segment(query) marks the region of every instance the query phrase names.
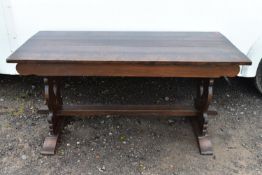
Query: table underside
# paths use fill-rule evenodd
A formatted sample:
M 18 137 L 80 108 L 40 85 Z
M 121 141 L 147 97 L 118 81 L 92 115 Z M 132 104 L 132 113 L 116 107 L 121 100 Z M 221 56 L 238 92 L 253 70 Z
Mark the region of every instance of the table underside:
M 63 125 L 63 121 L 64 117 L 69 116 L 82 116 L 105 115 L 109 114 L 114 115 L 118 115 L 145 116 L 149 117 L 156 116 L 177 116 L 190 117 L 199 145 L 200 153 L 204 155 L 208 155 L 213 154 L 211 141 L 207 132 L 208 124 L 208 118 L 207 120 L 209 114 L 216 114 L 216 112 L 207 110 L 211 101 L 213 93 L 213 85 L 214 81 L 213 78 L 197 78 L 198 82 L 197 88 L 197 95 L 194 102 L 193 106 L 174 104 L 176 105 L 94 105 L 64 105 L 63 103 L 61 89 L 62 86 L 61 83 L 63 77 L 59 76 L 47 76 L 44 79 L 44 94 L 48 110 L 40 110 L 39 112 L 49 113 L 48 114 L 49 132 L 49 136 L 46 137 L 43 146 L 42 154 L 50 155 L 54 154 L 61 127 Z
M 208 107 L 211 101 L 213 93 L 213 85 L 214 79 L 222 76 L 235 77 L 239 71 L 239 66 L 234 64 L 216 65 L 175 65 L 156 64 L 118 63 L 84 63 L 80 64 L 74 63 L 17 63 L 17 71 L 22 75 L 35 75 L 44 77 L 44 91 L 46 103 L 48 110 L 49 135 L 45 139 L 43 146 L 42 154 L 54 154 L 60 131 L 65 116 L 82 116 L 114 114 L 118 115 L 155 116 L 177 116 L 190 117 L 197 139 L 201 155 L 207 155 L 213 154 L 211 141 L 207 132 L 208 124 L 208 115 L 215 112 L 208 111 Z M 68 76 L 105 76 L 112 77 L 116 76 L 127 77 L 180 77 L 195 78 L 198 80 L 197 91 L 197 95 L 193 106 L 177 105 L 103 105 L 64 105 L 61 94 L 61 82 L 62 78 Z

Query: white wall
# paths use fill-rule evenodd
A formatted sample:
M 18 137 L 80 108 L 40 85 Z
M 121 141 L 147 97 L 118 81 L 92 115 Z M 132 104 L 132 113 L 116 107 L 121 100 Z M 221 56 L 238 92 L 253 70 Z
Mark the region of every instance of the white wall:
M 10 39 L 12 38 L 8 33 L 8 29 L 7 25 L 6 16 L 7 15 L 4 11 L 4 8 L 1 8 L 2 7 L 0 3 L 0 72 L 0 73 L 9 74 L 14 74 L 16 73 L 15 66 L 14 64 L 7 64 L 5 59 L 9 56 L 12 50 L 12 45 Z
M 247 53 L 249 48 L 262 33 L 262 0 L 0 0 L 4 2 L 3 4 L 11 3 L 9 10 L 14 16 L 7 20 L 14 20 L 13 31 L 17 34 L 16 42 L 18 46 L 39 30 L 143 30 L 150 31 L 154 30 L 161 31 L 220 31 L 230 39 L 242 52 Z M 0 52 L 0 60 L 5 59 Z M 1 29 L 1 36 L 3 34 Z

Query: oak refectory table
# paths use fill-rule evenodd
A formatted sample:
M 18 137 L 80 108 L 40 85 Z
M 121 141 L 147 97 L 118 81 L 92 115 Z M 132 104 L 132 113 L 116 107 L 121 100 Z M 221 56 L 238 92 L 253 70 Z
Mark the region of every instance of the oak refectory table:
M 221 77 L 233 77 L 238 74 L 240 65 L 251 65 L 250 60 L 234 46 L 231 42 L 218 32 L 95 32 L 73 31 L 40 31 L 32 37 L 13 53 L 7 60 L 8 63 L 17 63 L 16 70 L 21 75 L 36 75 L 44 78 L 44 95 L 49 112 L 48 116 L 49 130 L 49 134 L 45 139 L 42 152 L 44 154 L 54 154 L 61 126 L 64 116 L 82 115 L 117 114 L 158 115 L 187 116 L 191 118 L 197 138 L 201 154 L 213 154 L 212 145 L 209 137 L 207 133 L 208 123 L 208 109 L 212 96 L 214 79 Z M 60 79 L 67 76 L 92 76 L 115 77 L 175 77 L 194 78 L 198 79 L 197 94 L 194 103 L 195 105 L 191 107 L 186 107 L 175 105 L 73 105 L 70 106 L 63 105 L 61 93 L 61 86 Z

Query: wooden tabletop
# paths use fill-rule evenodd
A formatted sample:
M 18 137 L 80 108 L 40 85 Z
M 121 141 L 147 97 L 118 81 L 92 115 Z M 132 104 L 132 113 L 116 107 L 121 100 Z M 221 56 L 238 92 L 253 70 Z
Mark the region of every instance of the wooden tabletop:
M 220 32 L 95 32 L 73 31 L 40 31 L 32 37 L 13 53 L 6 61 L 10 63 L 93 63 L 108 62 L 131 63 L 164 64 L 171 64 L 202 65 L 206 64 L 219 65 L 227 64 L 240 65 L 250 65 L 251 61 L 241 52 L 227 39 Z

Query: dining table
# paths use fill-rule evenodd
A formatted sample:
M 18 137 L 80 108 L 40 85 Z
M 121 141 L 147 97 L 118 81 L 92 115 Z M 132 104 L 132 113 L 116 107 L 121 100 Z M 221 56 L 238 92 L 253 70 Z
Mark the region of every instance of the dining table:
M 43 143 L 43 147 L 41 153 L 49 155 L 55 154 L 55 150 L 62 126 L 64 118 L 68 116 L 94 116 L 111 114 L 121 116 L 127 115 L 144 116 L 168 116 L 189 117 L 193 127 L 199 147 L 201 155 L 213 155 L 211 139 L 208 133 L 208 123 L 209 107 L 213 95 L 214 81 L 219 78 L 224 77 L 236 77 L 240 70 L 240 65 L 250 65 L 251 61 L 221 33 L 217 32 L 191 32 L 145 31 L 39 31 L 29 39 L 7 58 L 7 63 L 16 63 L 16 70 L 22 76 L 35 76 L 43 78 L 44 84 L 44 93 L 45 103 L 48 109 L 47 119 L 48 123 L 48 133 Z M 93 77 L 125 77 L 129 78 L 136 77 L 163 77 L 186 78 L 197 82 L 195 87 L 196 93 L 192 104 L 180 104 L 178 100 L 173 104 L 127 104 L 123 105 L 115 104 L 70 104 L 72 105 L 63 104 L 63 96 L 61 92 L 63 87 L 62 81 L 66 77 L 82 77 L 80 76 Z

